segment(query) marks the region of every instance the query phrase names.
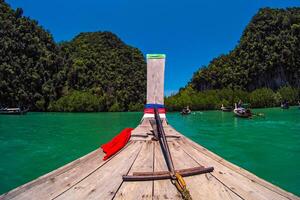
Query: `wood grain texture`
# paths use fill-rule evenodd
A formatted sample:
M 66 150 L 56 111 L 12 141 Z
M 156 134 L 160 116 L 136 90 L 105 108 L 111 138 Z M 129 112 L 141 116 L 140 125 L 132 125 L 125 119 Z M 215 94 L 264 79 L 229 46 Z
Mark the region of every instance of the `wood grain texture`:
M 154 181 L 153 195 L 153 199 L 157 199 L 155 200 L 162 199 L 181 199 L 181 196 L 175 187 L 171 182 L 170 180 L 156 180 L 158 181 Z M 155 143 L 154 154 L 155 155 L 154 162 L 154 171 L 168 171 L 167 165 L 166 164 L 161 150 L 158 142 Z
M 188 138 L 184 137 L 182 141 L 186 141 L 192 146 L 199 151 L 208 156 L 212 159 L 220 163 L 230 169 L 249 179 L 253 182 L 255 182 L 260 185 L 267 188 L 272 191 L 277 193 L 288 198 L 289 199 L 296 199 L 300 200 L 300 198 L 293 194 L 282 189 L 277 186 L 272 184 L 272 183 L 265 181 L 267 180 L 262 179 L 250 172 L 234 164 L 229 162 L 216 154 L 208 150 L 202 146 L 196 143 Z
M 121 187 L 118 191 L 114 199 L 123 200 L 147 199 L 148 200 L 152 199 L 153 185 L 153 181 L 140 181 L 138 182 L 123 182 Z M 151 141 L 145 141 L 141 150 L 136 160 L 133 165 L 128 174 L 130 175 L 134 172 L 153 172 L 154 168 L 153 164 L 154 164 L 153 160 L 154 154 L 154 143 Z
M 164 75 L 165 63 L 165 59 L 147 59 L 147 103 L 150 104 L 164 104 Z
M 209 173 L 206 174 L 196 175 L 195 176 L 185 177 L 184 179 L 187 185 L 188 190 L 189 190 L 191 195 L 194 200 L 200 199 L 213 200 L 217 199 L 230 200 L 234 199 L 238 200 L 242 199 L 221 183 L 214 177 Z M 183 169 L 195 167 L 203 166 L 202 163 L 198 163 L 193 159 L 184 151 L 182 149 L 181 145 L 176 141 L 169 144 L 170 150 L 172 152 L 174 165 L 176 169 Z
M 39 199 L 43 196 L 43 199 L 50 199 L 54 197 L 62 192 L 66 190 L 86 176 L 88 174 L 106 162 L 102 160 L 104 154 L 102 150 L 98 149 L 85 156 L 78 159 L 36 179 L 13 190 L 1 196 L 0 195 L 0 199 Z
M 236 194 L 244 199 L 266 199 L 264 200 L 271 199 L 280 199 L 285 200 L 290 198 L 277 193 L 251 180 L 251 177 L 247 177 L 243 176 L 235 171 L 232 170 L 199 151 L 193 147 L 190 143 L 186 143 L 182 140 L 179 144 L 183 150 L 187 152 L 194 160 L 205 165 L 211 165 L 216 169 L 210 174 L 215 178 Z
M 87 177 L 59 196 L 55 199 L 112 199 L 119 188 L 122 182 L 122 175 L 127 174 L 140 151 L 141 150 L 142 142 L 132 142 L 125 150 L 121 152 L 108 162 Z

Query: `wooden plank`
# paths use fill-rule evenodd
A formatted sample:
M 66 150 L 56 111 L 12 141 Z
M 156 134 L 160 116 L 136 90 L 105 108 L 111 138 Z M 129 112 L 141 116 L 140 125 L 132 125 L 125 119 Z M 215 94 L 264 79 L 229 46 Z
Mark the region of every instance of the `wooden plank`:
M 151 131 L 152 129 L 149 123 L 148 119 L 146 119 L 147 123 L 147 125 L 141 125 L 141 124 L 133 130 L 131 134 L 131 139 L 129 139 L 133 141 L 142 140 L 151 140 L 152 136 L 150 136 L 148 135 L 153 133 Z
M 188 138 L 184 137 L 184 141 L 190 142 L 189 143 L 189 144 L 202 153 L 206 155 L 212 159 L 216 161 L 234 171 L 248 178 L 253 182 L 255 182 L 283 196 L 285 196 L 290 199 L 299 199 L 299 197 L 295 196 L 295 195 L 280 188 L 265 180 L 258 177 L 252 173 L 232 163 L 227 161 L 221 157 L 214 153 L 208 150 L 202 146 L 196 143 Z
M 1 196 L 0 195 L 0 199 L 39 199 L 43 196 L 43 199 L 50 199 L 61 193 L 66 190 L 79 181 L 87 175 L 98 167 L 105 163 L 102 159 L 104 155 L 102 149 L 98 149 L 76 160 L 53 171 L 36 179 L 13 190 Z
M 112 199 L 115 195 L 119 188 L 122 183 L 122 175 L 127 174 L 133 164 L 139 153 L 143 142 L 132 142 L 127 148 L 122 151 L 112 159 L 108 162 L 103 165 L 98 169 L 81 181 L 68 190 L 57 197 L 56 199 Z
M 225 166 L 199 151 L 192 146 L 191 143 L 184 141 L 180 142 L 180 143 L 184 151 L 188 152 L 189 155 L 196 161 L 201 164 L 213 166 L 215 169 L 211 174 L 217 179 L 233 191 L 240 196 L 245 199 L 290 199 L 277 193 L 252 181 L 248 178 Z
M 205 174 L 197 175 L 194 176 L 186 177 L 184 179 L 187 185 L 187 189 L 189 190 L 191 195 L 193 199 L 199 199 L 214 200 L 218 199 L 223 200 L 230 200 L 234 199 L 237 200 L 241 200 L 241 198 L 230 190 L 231 189 L 227 188 L 214 177 L 209 173 Z M 169 144 L 170 150 L 171 151 L 175 169 L 183 169 L 202 166 L 202 165 L 198 163 L 190 157 L 187 153 L 183 151 L 181 145 L 176 141 Z
M 158 181 L 154 181 L 153 194 L 153 199 L 181 199 L 181 197 L 179 193 L 175 187 L 171 182 L 170 180 L 156 180 Z M 155 172 L 160 171 L 168 171 L 163 155 L 158 142 L 155 142 L 154 146 L 154 170 Z
M 114 199 L 147 199 L 152 199 L 153 181 L 139 181 L 137 182 L 123 182 L 122 186 L 121 187 L 118 191 Z M 132 175 L 133 172 L 153 172 L 154 168 L 153 166 L 154 162 L 153 163 L 154 155 L 154 145 L 152 141 L 145 141 L 140 153 L 139 154 L 131 169 L 128 174 Z
M 263 179 L 262 179 L 248 171 L 234 164 L 229 162 L 217 155 L 203 147 L 191 140 L 185 137 L 184 136 L 184 140 L 189 142 L 194 148 L 208 156 L 218 162 L 232 170 L 248 178 L 253 182 L 255 182 L 261 185 L 262 186 L 267 188 L 283 196 L 285 196 L 290 199 L 300 199 L 300 198 L 293 194 L 282 189 Z

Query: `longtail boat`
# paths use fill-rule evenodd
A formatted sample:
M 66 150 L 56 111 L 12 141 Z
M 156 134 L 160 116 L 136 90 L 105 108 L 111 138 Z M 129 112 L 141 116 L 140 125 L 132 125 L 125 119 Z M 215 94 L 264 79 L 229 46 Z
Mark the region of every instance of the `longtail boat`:
M 235 104 L 235 109 L 233 111 L 235 115 L 236 116 L 242 118 L 250 118 L 252 117 L 252 113 L 250 109 L 242 107 L 237 107 L 237 104 Z
M 281 104 L 281 108 L 284 109 L 289 109 L 289 105 L 288 102 L 285 102 Z
M 0 108 L 0 114 L 13 115 L 22 115 L 27 113 L 28 111 L 28 109 L 22 109 L 18 107 L 16 108 Z
M 224 106 L 222 103 L 221 109 L 220 107 L 221 111 L 226 112 L 230 112 L 234 109 L 230 106 Z
M 250 199 L 263 199 L 268 200 L 272 199 L 283 200 L 300 199 L 299 197 L 276 186 L 229 162 L 200 145 L 194 142 L 177 131 L 168 123 L 164 106 L 164 81 L 165 55 L 149 54 L 147 58 L 147 102 L 141 122 L 131 133 L 131 137 L 123 148 L 109 158 L 103 160 L 105 153 L 100 148 L 66 165 L 2 195 L 0 199 L 73 199 L 124 199 L 128 200 L 151 199 L 191 199 L 222 200 L 233 199 L 237 200 Z

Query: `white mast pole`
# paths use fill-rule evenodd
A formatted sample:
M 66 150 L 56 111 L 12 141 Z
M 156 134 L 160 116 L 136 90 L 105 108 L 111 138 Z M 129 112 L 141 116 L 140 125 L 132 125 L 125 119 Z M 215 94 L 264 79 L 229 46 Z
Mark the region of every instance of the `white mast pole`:
M 165 57 L 167 57 L 163 54 L 147 54 L 147 103 L 145 107 L 145 111 L 151 109 L 155 107 L 159 109 L 161 118 L 165 118 L 165 113 L 166 112 L 162 111 L 164 107 L 164 81 L 165 61 Z M 145 113 L 143 118 L 152 117 L 154 117 L 154 114 L 145 112 Z

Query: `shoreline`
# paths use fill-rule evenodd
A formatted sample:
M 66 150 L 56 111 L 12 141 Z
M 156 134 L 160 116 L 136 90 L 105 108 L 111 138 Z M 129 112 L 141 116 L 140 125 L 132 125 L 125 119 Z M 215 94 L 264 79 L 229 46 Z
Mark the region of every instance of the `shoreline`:
M 138 112 L 142 113 L 144 111 L 118 111 L 114 112 L 106 111 L 80 111 L 76 112 L 76 111 L 71 112 L 59 111 L 29 111 L 27 112 L 36 113 L 138 113 Z M 254 110 L 261 109 L 276 108 L 284 110 L 289 110 L 287 109 L 283 109 L 279 106 L 275 106 L 277 107 L 252 107 L 249 109 L 256 109 Z M 204 110 L 192 110 L 192 112 L 205 111 L 222 111 L 219 109 L 208 109 Z M 172 113 L 181 112 L 180 110 L 176 111 L 168 111 L 168 108 L 167 111 L 168 113 Z M 290 105 L 290 108 L 299 107 L 300 107 L 299 105 Z M 232 112 L 227 112 L 230 113 Z

